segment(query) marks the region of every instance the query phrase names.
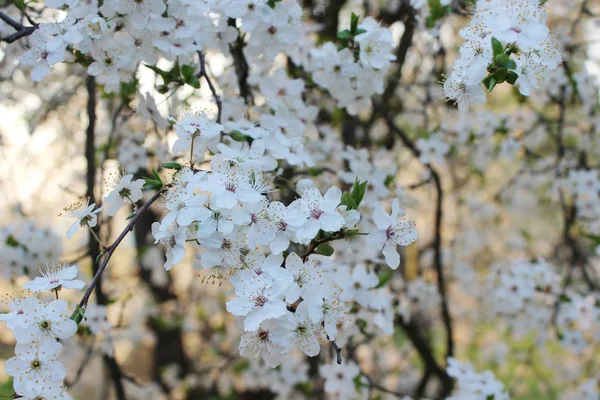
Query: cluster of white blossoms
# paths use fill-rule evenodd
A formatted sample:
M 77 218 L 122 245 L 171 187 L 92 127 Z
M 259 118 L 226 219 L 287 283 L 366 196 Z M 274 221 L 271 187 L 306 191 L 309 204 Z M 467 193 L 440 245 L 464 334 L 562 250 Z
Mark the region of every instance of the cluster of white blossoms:
M 382 94 L 384 89 L 383 78 L 387 73 L 391 64 L 396 58 L 393 54 L 394 43 L 390 29 L 382 26 L 372 17 L 368 17 L 358 25 L 355 33 L 348 30 L 340 32 L 339 37 L 350 42 L 340 50 L 335 44 L 328 42 L 321 47 L 311 50 L 309 59 L 304 66 L 312 75 L 314 82 L 328 90 L 332 97 L 336 99 L 339 107 L 346 108 L 350 114 L 355 115 L 362 109 L 371 105 L 371 97 L 375 94 Z
M 228 18 L 238 20 L 238 27 L 249 39 L 244 51 L 248 57 L 270 63 L 279 52 L 292 50 L 302 29 L 301 22 L 302 10 L 296 1 L 273 2 L 275 7 L 265 0 L 242 1 L 236 0 L 221 0 L 208 2 L 183 0 L 107 0 L 100 3 L 84 1 L 48 1 L 47 6 L 57 8 L 68 6 L 66 14 L 61 14 L 56 22 L 42 23 L 31 37 L 31 48 L 20 57 L 22 64 L 32 67 L 31 78 L 36 81 L 41 80 L 51 71 L 51 67 L 59 63 L 76 61 L 88 65 L 88 73 L 94 76 L 110 92 L 118 91 L 121 83 L 129 82 L 134 78 L 141 63 L 154 64 L 161 56 L 170 59 L 178 57 L 183 61 L 206 49 L 225 49 L 239 37 L 238 28 L 228 25 Z
M 63 347 L 61 342 L 72 337 L 78 330 L 78 323 L 70 317 L 67 300 L 58 299 L 58 292 L 62 289 L 81 289 L 85 283 L 76 279 L 78 271 L 76 266 L 58 262 L 48 264 L 40 269 L 42 276 L 25 284 L 23 288 L 28 290 L 26 296 L 13 298 L 9 303 L 11 311 L 0 315 L 0 319 L 11 330 L 16 341 L 15 356 L 7 360 L 4 367 L 6 374 L 12 377 L 15 394 L 24 399 L 70 400 L 71 398 L 65 391 L 64 380 L 67 374 L 66 367 L 58 360 Z M 45 302 L 37 298 L 38 294 L 51 291 L 56 293 L 56 300 Z
M 598 172 L 594 170 L 574 169 L 570 169 L 568 175 L 557 183 L 558 187 L 563 189 L 573 197 L 578 209 L 583 223 L 587 232 L 596 235 L 600 235 L 600 197 L 599 193 L 600 185 L 600 180 L 598 176 Z
M 524 311 L 527 307 L 533 307 L 532 314 L 536 312 L 542 302 L 541 306 L 552 304 L 560 292 L 560 277 L 553 268 L 542 261 L 535 263 L 522 260 L 512 261 L 509 268 L 497 265 L 487 279 L 494 285 L 494 291 L 490 299 L 492 306 L 498 314 L 512 316 Z
M 491 399 L 498 400 L 507 400 L 511 397 L 504 391 L 504 387 L 503 383 L 497 380 L 491 371 L 485 371 L 481 373 L 475 371 L 473 367 L 470 363 L 464 363 L 452 358 L 448 359 L 447 374 L 457 381 L 457 389 L 453 395 L 447 398 L 447 400 L 462 400 L 466 399 L 479 400 L 487 400 Z
M 10 225 L 0 227 L 0 275 L 5 279 L 10 280 L 23 275 L 34 270 L 37 266 L 48 260 L 56 259 L 61 256 L 63 247 L 61 237 L 54 232 L 50 227 L 41 227 L 30 221 L 21 218 Z
M 335 250 L 328 243 L 349 239 L 365 241 L 371 251 L 361 254 L 361 260 L 379 262 L 383 254 L 387 266 L 395 269 L 401 264 L 397 245 L 406 246 L 417 240 L 416 224 L 407 218 L 397 199 L 392 202 L 390 215 L 381 200 L 389 199 L 388 177 L 397 171 L 361 171 L 365 177 L 377 176 L 373 194 L 357 177 L 348 193 L 332 186 L 323 193 L 308 179 L 299 180 L 295 189 L 298 198 L 286 204 L 278 199 L 275 169 L 280 162 L 301 166 L 311 162 L 301 152 L 305 127 L 301 120 L 291 118 L 292 113 L 305 109 L 300 93 L 289 79 L 275 73 L 274 90 L 264 90 L 268 105 L 275 114 L 262 114 L 257 125 L 242 119 L 219 124 L 204 113 L 187 113 L 179 120 L 172 120 L 176 138 L 172 147 L 173 155 L 187 161 L 185 165 L 171 162 L 163 165 L 176 170 L 166 186 L 158 174 L 145 180 L 135 180 L 132 175 L 110 176 L 103 209 L 85 202 L 68 208 L 68 215 L 76 219 L 71 230 L 79 227 L 92 228 L 98 223 L 98 214 L 104 209 L 110 217 L 126 204 L 136 206 L 148 184 L 162 186 L 165 215 L 151 226 L 155 242 L 166 247 L 165 269 L 169 270 L 182 261 L 190 247 L 195 247 L 196 267 L 209 283 L 228 279 L 235 288 L 235 297 L 227 303 L 227 311 L 241 320 L 245 333 L 241 338 L 240 355 L 250 358 L 260 357 L 271 367 L 278 366 L 295 347 L 311 357 L 320 353 L 321 340 L 337 340 L 339 325 L 345 323 L 345 314 L 352 309 L 357 319 L 373 322 L 371 329 L 389 335 L 393 333 L 393 298 L 388 289 L 380 287 L 380 280 L 373 267 L 365 265 L 335 265 L 327 260 Z M 149 117 L 159 123 L 162 118 L 150 102 Z M 204 162 L 208 152 L 212 153 L 209 163 Z M 206 165 L 207 169 L 195 169 L 197 164 Z M 301 249 L 307 247 L 299 256 L 293 249 Z M 285 113 L 287 118 L 278 118 L 277 113 Z
M 349 27 L 332 38 L 328 13 L 302 8 L 297 0 L 47 0 L 40 2 L 10 2 L 6 13 L 25 22 L 5 26 L 6 14 L 0 18 L 1 42 L 13 32 L 24 35 L 23 46 L 0 47 L 2 63 L 18 53 L 35 82 L 73 69 L 54 66 L 60 63 L 80 64 L 103 96 L 97 112 L 99 143 L 110 111 L 115 111 L 99 174 L 104 178 L 105 161 L 115 158 L 123 172 L 109 177 L 104 195 L 66 208 L 64 214 L 74 220 L 66 233 L 67 239 L 82 233 L 100 245 L 101 255 L 91 261 L 106 268 L 113 253 L 144 211 L 155 204 L 148 247 L 137 235 L 139 275 L 111 262 L 136 288 L 132 303 L 114 284 L 116 276 L 105 275 L 110 298 L 106 305 L 86 304 L 98 274 L 72 315 L 60 291 L 85 287 L 71 263 L 48 263 L 35 278 L 34 267 L 61 256 L 62 240 L 48 229 L 21 222 L 0 230 L 0 274 L 16 286 L 24 274 L 33 278 L 21 287 L 37 294 L 11 301 L 11 312 L 0 316 L 16 337 L 16 356 L 5 363 L 17 395 L 27 399 L 69 400 L 67 373 L 59 358 L 63 343 L 84 326 L 77 336 L 91 335 L 103 355 L 113 356 L 114 339 L 137 345 L 148 332 L 148 322 L 171 324 L 186 337 L 185 355 L 193 366 L 205 362 L 202 352 L 217 350 L 227 364 L 241 354 L 239 371 L 218 365 L 218 374 L 157 362 L 161 382 L 127 388 L 129 398 L 151 398 L 160 389 L 183 396 L 190 387 L 217 386 L 222 397 L 237 390 L 238 377 L 248 391 L 266 389 L 282 398 L 313 398 L 315 391 L 299 392 L 306 385 L 338 398 L 369 398 L 379 393 L 409 393 L 404 384 L 414 378 L 412 362 L 432 348 L 422 392 L 428 395 L 438 379 L 453 399 L 508 400 L 502 384 L 488 371 L 477 374 L 471 364 L 437 359 L 439 335 L 446 335 L 448 355 L 462 352 L 450 320 L 473 324 L 494 321 L 494 336 L 503 331 L 541 345 L 553 338 L 572 353 L 582 354 L 600 339 L 600 311 L 596 270 L 600 248 L 600 180 L 596 171 L 598 120 L 576 121 L 579 109 L 591 118 L 598 113 L 598 90 L 587 67 L 557 68 L 566 40 L 556 41 L 546 25 L 545 0 L 479 0 L 475 2 L 440 0 L 364 2 L 365 18 L 352 14 Z M 535 257 L 557 238 L 528 231 L 530 222 L 546 204 L 564 205 L 565 223 L 565 249 L 559 244 L 549 263 Z M 445 37 L 445 17 L 462 10 L 474 13 L 460 35 L 462 44 L 452 72 L 441 88 L 437 79 L 453 56 Z M 478 109 L 465 119 L 469 106 L 486 103 L 486 92 L 506 81 L 530 99 L 516 106 L 508 99 L 510 114 Z M 404 249 L 418 238 L 412 207 L 422 200 L 419 210 L 431 217 L 430 242 Z M 576 393 L 567 398 L 597 398 L 597 383 L 578 371 Z M 501 188 L 491 187 L 498 161 L 501 168 L 513 163 L 520 171 Z M 191 261 L 202 282 L 218 283 L 223 288 L 175 281 L 190 274 L 183 264 Z M 99 242 L 110 239 L 123 211 L 129 214 L 126 227 L 111 246 Z M 113 330 L 107 316 L 115 303 L 123 307 L 121 322 Z M 188 351 L 187 336 L 203 330 L 199 353 Z M 495 338 L 495 345 L 482 351 L 481 361 L 507 344 Z M 158 287 L 169 302 L 146 301 Z M 207 327 L 196 306 L 216 315 Z M 439 101 L 442 92 L 458 105 L 459 112 Z M 365 347 L 376 344 L 387 350 L 366 355 Z M 392 34 L 391 24 L 405 26 L 400 38 Z M 385 92 L 385 104 L 373 108 L 372 101 Z M 319 355 L 326 363 L 317 368 L 309 358 Z M 194 112 L 200 103 L 211 103 L 210 111 Z M 406 187 L 401 173 L 415 172 Z M 172 300 L 189 300 L 175 311 Z M 349 7 L 343 7 L 337 19 L 343 21 Z M 407 44 L 406 57 L 394 57 Z M 569 268 L 567 278 L 561 277 L 560 267 Z M 453 391 L 448 376 L 458 382 Z
M 210 161 L 210 170 L 197 170 L 182 166 L 174 175 L 171 186 L 164 195 L 166 214 L 161 222 L 154 222 L 152 229 L 156 242 L 164 244 L 167 249 L 166 269 L 170 269 L 184 259 L 187 241 L 200 245 L 201 253 L 197 258 L 197 267 L 208 281 L 229 279 L 235 288 L 236 297 L 227 303 L 227 310 L 235 316 L 243 318 L 244 333 L 240 346 L 240 354 L 247 357 L 262 357 L 270 367 L 281 363 L 283 356 L 297 347 L 311 357 L 320 352 L 320 339 L 336 340 L 337 324 L 348 309 L 347 304 L 354 301 L 375 313 L 376 324 L 389 333 L 392 315 L 388 313 L 385 323 L 377 320 L 391 304 L 384 292 L 372 291 L 378 283 L 377 275 L 360 266 L 355 267 L 354 274 L 336 274 L 336 268 L 320 266 L 321 258 L 335 251 L 326 243 L 359 235 L 358 225 L 362 216 L 358 209 L 366 191 L 366 184 L 356 180 L 351 191 L 344 193 L 334 186 L 323 193 L 306 181 L 296 189 L 301 196 L 287 205 L 271 198 L 274 188 L 269 171 L 274 164 L 258 138 L 249 145 L 234 142 L 229 145 L 209 142 L 219 139 L 223 127 L 204 116 L 187 115 L 174 126 L 181 134 L 173 146 L 176 154 L 186 149 L 193 157 L 197 148 L 207 149 L 213 147 L 217 152 Z M 366 238 L 375 253 L 382 251 L 389 266 L 396 269 L 400 263 L 397 245 L 409 245 L 417 239 L 414 223 L 406 219 L 397 200 L 392 203 L 392 215 L 387 214 L 380 202 L 376 202 L 373 214 L 375 228 Z M 307 253 L 301 256 L 289 249 L 296 244 L 309 246 Z M 255 127 L 254 131 L 267 135 L 266 130 Z
M 486 96 L 484 86 L 490 91 L 498 84 L 505 82 L 518 85 L 522 95 L 529 96 L 532 90 L 538 87 L 538 79 L 545 79 L 547 72 L 555 69 L 561 61 L 561 48 L 550 33 L 546 23 L 546 15 L 543 2 L 536 0 L 481 0 L 476 3 L 475 12 L 469 24 L 459 32 L 466 41 L 460 48 L 460 57 L 454 64 L 453 71 L 444 83 L 444 91 L 446 98 L 455 102 L 461 112 L 466 112 L 470 105 L 486 104 Z

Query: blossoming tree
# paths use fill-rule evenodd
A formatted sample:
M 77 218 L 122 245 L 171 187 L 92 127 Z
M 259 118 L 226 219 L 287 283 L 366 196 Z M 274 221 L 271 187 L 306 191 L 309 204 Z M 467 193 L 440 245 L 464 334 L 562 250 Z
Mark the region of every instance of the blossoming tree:
M 0 228 L 1 276 L 9 293 L 1 319 L 16 344 L 4 364 L 9 398 L 66 400 L 97 392 L 102 399 L 315 398 L 364 399 L 413 398 L 502 400 L 512 398 L 598 399 L 597 347 L 600 335 L 600 208 L 598 92 L 594 50 L 600 6 L 589 0 L 391 0 L 387 1 L 211 0 L 17 0 L 0 2 L 0 36 L 2 113 L 20 106 L 34 110 L 30 134 L 41 124 L 58 124 L 67 144 L 44 153 L 52 168 L 65 168 L 71 177 L 61 187 L 63 205 L 43 197 L 52 180 L 43 180 L 30 210 L 23 207 Z M 22 156 L 2 140 L 3 168 L 25 168 Z M 42 205 L 64 210 L 50 228 L 35 219 Z M 3 186 L 28 185 L 3 175 Z M 86 158 L 82 166 L 68 163 L 78 153 Z M 23 91 L 36 97 L 35 106 L 24 100 Z M 51 121 L 50 116 L 70 116 L 70 122 Z

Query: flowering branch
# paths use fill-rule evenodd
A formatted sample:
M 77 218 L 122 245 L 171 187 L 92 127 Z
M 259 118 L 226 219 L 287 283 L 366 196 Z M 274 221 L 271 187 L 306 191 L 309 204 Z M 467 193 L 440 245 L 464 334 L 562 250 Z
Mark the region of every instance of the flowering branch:
M 106 251 L 103 252 L 104 256 L 98 270 L 92 280 L 89 286 L 79 304 L 79 307 L 84 308 L 86 307 L 94 288 L 97 284 L 108 263 L 114 252 L 129 232 L 132 231 L 139 217 L 155 202 L 160 198 L 162 194 L 166 192 L 168 188 L 163 188 L 157 192 L 145 203 L 137 210 L 125 228 L 111 245 L 107 247 Z

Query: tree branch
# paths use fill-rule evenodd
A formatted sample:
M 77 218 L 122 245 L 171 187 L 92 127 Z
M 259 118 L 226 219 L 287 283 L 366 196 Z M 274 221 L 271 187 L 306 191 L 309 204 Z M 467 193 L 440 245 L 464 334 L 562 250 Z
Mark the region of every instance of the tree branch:
M 222 102 L 220 97 L 217 92 L 216 88 L 208 75 L 206 68 L 204 54 L 199 50 L 197 53 L 199 57 L 200 69 L 199 73 L 197 75 L 198 78 L 203 77 L 206 81 L 212 94 L 215 101 L 218 109 L 217 120 L 216 122 L 220 124 L 222 116 Z
M 12 43 L 24 37 L 31 35 L 34 31 L 38 29 L 39 25 L 37 24 L 30 26 L 26 26 L 16 21 L 3 12 L 0 12 L 0 19 L 12 27 L 17 31 L 9 36 L 4 37 L 0 37 L 0 41 L 3 41 L 7 43 Z
M 98 283 L 102 274 L 107 266 L 108 262 L 117 248 L 128 233 L 133 230 L 134 226 L 140 215 L 144 213 L 161 195 L 167 191 L 167 187 L 154 194 L 150 200 L 149 200 L 138 209 L 126 227 L 112 244 L 108 246 L 105 252 L 104 257 L 97 272 L 91 282 L 87 290 L 79 304 L 80 307 L 86 307 L 92 292 L 94 288 Z

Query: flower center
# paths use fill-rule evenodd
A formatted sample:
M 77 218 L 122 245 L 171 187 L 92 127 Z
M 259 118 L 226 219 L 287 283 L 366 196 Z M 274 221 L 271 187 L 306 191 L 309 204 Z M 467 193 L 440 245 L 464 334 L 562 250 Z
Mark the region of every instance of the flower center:
M 221 249 L 224 250 L 231 250 L 232 246 L 232 242 L 230 240 L 226 239 L 225 238 L 222 242 Z
M 285 232 L 287 228 L 287 223 L 282 220 L 283 221 L 280 221 L 276 224 L 278 233 L 279 232 Z
M 236 186 L 235 184 L 230 182 L 231 183 L 227 183 L 225 187 L 226 190 L 231 192 L 234 193 L 236 192 Z
M 325 212 L 319 209 L 315 208 L 310 211 L 310 214 L 311 218 L 318 220 L 320 219 L 320 218 L 324 213 Z
M 259 296 L 258 296 L 253 299 L 254 303 L 257 307 L 263 307 L 267 301 L 267 299 L 265 296 L 261 295 Z
M 269 339 L 269 331 L 268 331 L 261 329 L 260 328 L 257 335 L 259 340 L 264 341 L 268 341 Z
M 386 232 L 386 238 L 389 240 L 395 237 L 396 232 L 393 230 L 392 226 L 390 226 L 386 229 L 385 234 Z

